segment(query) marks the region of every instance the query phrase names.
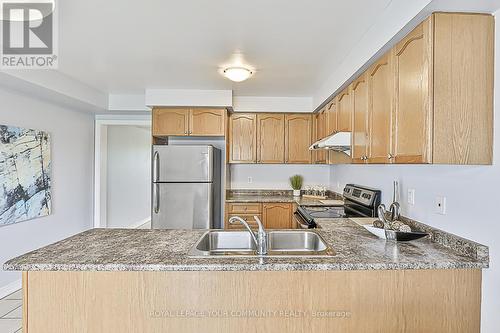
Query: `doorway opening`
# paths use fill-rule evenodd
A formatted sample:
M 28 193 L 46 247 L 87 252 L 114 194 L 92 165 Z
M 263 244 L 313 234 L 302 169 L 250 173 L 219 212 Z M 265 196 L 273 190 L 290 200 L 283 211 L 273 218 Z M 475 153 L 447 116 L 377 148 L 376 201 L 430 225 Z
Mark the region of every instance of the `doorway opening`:
M 108 116 L 104 118 L 96 118 L 95 125 L 95 182 L 94 205 L 94 228 L 151 228 L 151 166 L 151 116 Z

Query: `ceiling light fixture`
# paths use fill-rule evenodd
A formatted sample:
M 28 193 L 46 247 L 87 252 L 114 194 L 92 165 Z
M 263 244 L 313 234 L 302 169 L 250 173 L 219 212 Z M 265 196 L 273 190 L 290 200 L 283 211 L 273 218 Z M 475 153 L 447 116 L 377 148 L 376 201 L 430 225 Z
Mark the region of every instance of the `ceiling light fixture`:
M 223 72 L 224 76 L 232 81 L 236 82 L 240 82 L 244 81 L 250 77 L 253 73 L 252 71 L 246 68 L 242 67 L 227 67 Z

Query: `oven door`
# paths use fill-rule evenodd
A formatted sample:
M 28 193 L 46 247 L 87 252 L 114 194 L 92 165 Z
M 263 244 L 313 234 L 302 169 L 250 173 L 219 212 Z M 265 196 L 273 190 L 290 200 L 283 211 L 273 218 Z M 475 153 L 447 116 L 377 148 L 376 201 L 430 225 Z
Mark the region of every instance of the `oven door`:
M 314 227 L 308 224 L 301 216 L 298 212 L 294 212 L 293 219 L 294 224 L 295 228 L 302 229 L 307 229 L 314 228 Z
M 368 208 L 358 204 L 352 203 L 347 203 L 347 201 L 344 207 L 345 216 L 349 218 L 350 217 L 375 217 L 375 213 L 374 210 Z

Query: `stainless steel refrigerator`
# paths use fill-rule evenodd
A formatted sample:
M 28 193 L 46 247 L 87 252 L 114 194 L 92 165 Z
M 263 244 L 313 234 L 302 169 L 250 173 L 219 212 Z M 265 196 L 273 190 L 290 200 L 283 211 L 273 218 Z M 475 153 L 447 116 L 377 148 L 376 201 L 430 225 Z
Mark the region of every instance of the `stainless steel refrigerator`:
M 159 145 L 153 145 L 152 157 L 152 229 L 206 229 L 214 227 L 215 221 L 221 219 L 221 151 L 213 146 Z

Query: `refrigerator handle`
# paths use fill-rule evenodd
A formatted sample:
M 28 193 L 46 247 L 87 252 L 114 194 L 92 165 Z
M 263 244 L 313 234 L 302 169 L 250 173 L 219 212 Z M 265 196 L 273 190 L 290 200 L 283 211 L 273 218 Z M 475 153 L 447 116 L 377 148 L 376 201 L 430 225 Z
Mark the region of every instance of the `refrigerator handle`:
M 159 180 L 158 173 L 160 166 L 160 162 L 158 150 L 154 152 L 153 161 L 153 170 L 152 172 L 153 182 L 158 182 Z
M 160 197 L 159 184 L 155 183 L 153 185 L 153 210 L 154 214 L 158 214 L 160 209 Z

